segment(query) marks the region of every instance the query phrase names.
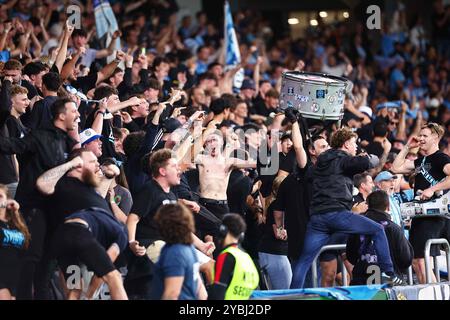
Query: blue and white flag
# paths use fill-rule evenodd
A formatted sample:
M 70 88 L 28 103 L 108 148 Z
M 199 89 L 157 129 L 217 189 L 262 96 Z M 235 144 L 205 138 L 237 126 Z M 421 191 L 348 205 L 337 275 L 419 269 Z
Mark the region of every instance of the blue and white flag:
M 113 11 L 108 0 L 94 0 L 93 2 L 95 19 L 96 21 L 96 31 L 98 38 L 102 38 L 108 31 L 112 33 L 118 29 L 118 25 Z
M 97 36 L 100 40 L 105 34 L 108 34 L 106 44 L 108 46 L 111 40 L 111 36 L 114 32 L 118 30 L 118 24 L 114 13 L 110 5 L 109 0 L 93 0 L 94 13 L 96 24 L 96 30 Z M 120 38 L 117 38 L 116 40 L 115 49 L 120 48 Z
M 225 70 L 231 69 L 237 65 L 241 62 L 241 58 L 237 39 L 236 34 L 234 27 L 233 20 L 228 1 L 225 1 L 224 6 L 224 21 L 225 61 Z M 233 87 L 240 89 L 244 78 L 244 71 L 242 67 L 234 76 L 234 80 Z

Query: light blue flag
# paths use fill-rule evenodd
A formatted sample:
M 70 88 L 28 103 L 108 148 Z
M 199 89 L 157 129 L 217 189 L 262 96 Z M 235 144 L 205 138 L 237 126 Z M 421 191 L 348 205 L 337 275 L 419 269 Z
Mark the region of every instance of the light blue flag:
M 112 33 L 118 29 L 118 25 L 113 11 L 108 0 L 94 0 L 93 2 L 95 19 L 96 21 L 96 31 L 98 38 L 102 38 L 108 31 Z
M 372 300 L 379 291 L 387 287 L 384 283 L 383 285 L 359 286 L 338 287 L 330 288 L 315 288 L 299 289 L 277 290 L 266 290 L 262 291 L 258 290 L 253 291 L 250 299 L 279 299 L 294 300 L 299 298 L 303 295 L 318 295 L 322 297 L 334 300 Z
M 241 62 L 241 58 L 237 39 L 236 34 L 234 27 L 233 20 L 228 1 L 225 1 L 224 6 L 224 34 L 225 40 L 225 70 L 229 70 Z M 244 71 L 242 67 L 235 75 L 233 84 L 235 88 L 241 88 L 244 77 Z
M 100 40 L 105 34 L 107 34 L 106 47 L 108 47 L 112 39 L 111 35 L 119 29 L 117 21 L 114 13 L 110 5 L 109 0 L 94 0 L 93 3 L 95 20 L 96 22 L 96 30 L 97 36 Z M 115 39 L 115 48 L 118 50 L 121 46 L 120 38 Z M 114 54 L 113 54 L 107 58 L 108 63 L 114 59 Z

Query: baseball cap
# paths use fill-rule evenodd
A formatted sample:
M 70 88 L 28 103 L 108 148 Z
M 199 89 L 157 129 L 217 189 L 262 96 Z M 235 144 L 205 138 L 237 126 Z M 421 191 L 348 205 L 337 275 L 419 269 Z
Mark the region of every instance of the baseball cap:
M 245 79 L 245 81 L 244 79 L 241 87 L 241 90 L 250 89 L 256 90 L 255 89 L 255 84 L 253 80 L 249 79 Z
M 357 116 L 357 115 L 349 111 L 345 111 L 342 122 L 345 124 L 349 122 L 351 120 L 355 120 L 360 122 L 364 119 Z
M 440 102 L 438 98 L 434 98 L 430 99 L 428 106 L 430 108 L 438 108 L 440 106 Z
M 167 118 L 167 119 L 163 121 L 163 128 L 165 133 L 171 133 L 182 126 L 181 122 L 174 118 Z
M 92 129 L 90 128 L 87 129 L 80 133 L 80 141 L 82 146 L 83 146 L 88 143 L 102 137 L 102 135 L 100 135 Z
M 394 175 L 388 171 L 383 171 L 379 173 L 374 180 L 374 182 L 378 182 L 385 181 L 393 179 L 397 179 L 397 176 Z
M 372 117 L 373 113 L 372 109 L 368 106 L 361 106 L 359 109 L 359 111 L 366 114 L 370 118 Z

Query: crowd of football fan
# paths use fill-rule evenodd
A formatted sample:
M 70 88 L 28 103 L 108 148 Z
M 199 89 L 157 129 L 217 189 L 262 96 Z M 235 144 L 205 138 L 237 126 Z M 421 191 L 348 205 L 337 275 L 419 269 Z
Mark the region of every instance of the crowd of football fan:
M 412 264 L 418 283 L 425 283 L 424 246 L 429 238 L 450 238 L 450 222 L 442 217 L 402 219 L 400 203 L 412 201 L 416 195 L 429 200 L 434 192 L 450 189 L 446 178 L 450 173 L 450 87 L 450 8 L 435 0 L 431 16 L 408 17 L 401 5 L 383 25 L 383 30 L 367 30 L 362 22 L 353 21 L 310 27 L 303 39 L 274 33 L 268 20 L 256 11 L 244 10 L 233 13 L 242 63 L 226 69 L 222 22 L 211 21 L 205 11 L 181 17 L 176 0 L 110 1 L 120 30 L 109 33 L 110 42 L 97 38 L 92 0 L 72 2 L 81 8 L 81 30 L 69 24 L 66 9 L 71 1 L 9 0 L 0 2 L 0 299 L 92 299 L 106 285 L 112 299 L 248 299 L 253 289 L 285 289 L 311 286 L 310 264 L 324 244 L 347 244 L 347 250 L 326 252 L 320 254 L 320 286 L 342 285 L 341 259 L 353 284 L 367 284 L 367 266 L 379 264 L 387 281 L 399 285 Z M 351 79 L 353 91 L 346 95 L 342 129 L 336 123 L 303 121 L 297 111 L 278 112 L 282 73 L 289 70 L 326 73 Z M 245 77 L 240 89 L 233 88 L 233 77 L 243 67 Z M 95 274 L 83 288 L 79 276 L 84 267 Z M 432 255 L 440 255 L 439 248 L 433 248 Z M 431 28 L 424 27 L 424 21 L 431 21 Z

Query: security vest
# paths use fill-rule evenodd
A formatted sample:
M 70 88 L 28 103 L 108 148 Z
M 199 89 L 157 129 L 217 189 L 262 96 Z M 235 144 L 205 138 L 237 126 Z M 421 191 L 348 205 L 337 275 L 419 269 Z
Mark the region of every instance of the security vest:
M 259 281 L 259 277 L 258 272 L 253 261 L 249 255 L 236 247 L 231 246 L 227 248 L 221 253 L 228 253 L 232 255 L 236 261 L 232 279 L 228 288 L 225 294 L 225 300 L 248 300 L 252 293 L 254 289 L 258 288 Z

